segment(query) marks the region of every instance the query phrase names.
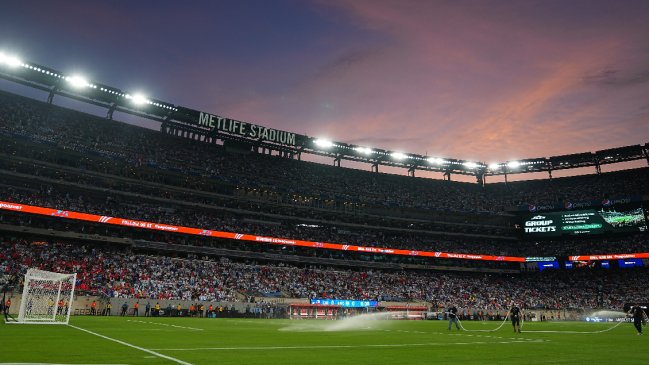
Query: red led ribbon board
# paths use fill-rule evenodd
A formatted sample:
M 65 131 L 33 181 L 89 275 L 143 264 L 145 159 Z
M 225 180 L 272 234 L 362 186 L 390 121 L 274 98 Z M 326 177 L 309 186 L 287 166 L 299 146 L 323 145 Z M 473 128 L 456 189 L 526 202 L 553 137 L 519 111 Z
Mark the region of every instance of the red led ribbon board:
M 114 217 L 83 213 L 0 201 L 0 209 L 4 210 L 92 222 L 145 229 L 195 235 L 263 243 L 325 249 L 409 256 L 434 257 L 439 258 L 491 261 L 522 262 L 527 260 L 523 257 L 483 255 L 479 254 L 466 254 L 409 250 L 349 245 L 288 239 L 212 230 L 171 225 Z M 634 253 L 628 254 L 582 255 L 569 257 L 569 261 L 622 259 L 637 258 L 649 258 L 649 253 Z

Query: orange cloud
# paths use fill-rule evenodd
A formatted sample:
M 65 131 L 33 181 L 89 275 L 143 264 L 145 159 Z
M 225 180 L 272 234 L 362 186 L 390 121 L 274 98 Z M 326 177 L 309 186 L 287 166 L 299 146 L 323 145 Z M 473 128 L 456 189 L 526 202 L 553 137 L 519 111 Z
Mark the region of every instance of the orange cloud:
M 603 16 L 581 17 L 557 14 L 527 4 L 511 7 L 469 2 L 434 3 L 372 0 L 365 1 L 334 1 L 334 7 L 348 16 L 347 20 L 372 35 L 366 43 L 347 45 L 334 54 L 314 55 L 320 61 L 280 95 L 261 95 L 247 99 L 229 110 L 231 115 L 247 116 L 283 129 L 376 147 L 430 155 L 489 161 L 573 153 L 641 142 L 649 138 L 647 134 L 621 132 L 639 126 L 640 117 L 630 112 L 646 105 L 649 83 L 642 83 L 642 77 L 609 80 L 617 89 L 603 87 L 587 75 L 596 75 L 607 67 L 642 70 L 649 57 L 643 49 L 643 34 L 649 34 L 647 25 L 621 17 L 611 20 Z M 331 7 L 331 2 L 322 2 L 320 6 Z M 300 60 L 308 64 L 315 61 L 307 58 Z M 614 132 L 609 126 L 614 123 L 618 126 Z M 632 10 L 623 15 L 633 17 Z

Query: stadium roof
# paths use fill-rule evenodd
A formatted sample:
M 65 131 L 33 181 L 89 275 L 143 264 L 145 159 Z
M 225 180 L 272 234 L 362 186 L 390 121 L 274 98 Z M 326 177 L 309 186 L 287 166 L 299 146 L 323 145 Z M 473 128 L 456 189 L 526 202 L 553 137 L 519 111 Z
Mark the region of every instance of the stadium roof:
M 355 161 L 370 164 L 375 172 L 379 166 L 390 166 L 407 169 L 413 177 L 416 170 L 441 172 L 448 175 L 453 174 L 470 175 L 479 177 L 536 172 L 543 172 L 593 166 L 599 173 L 601 165 L 646 159 L 649 164 L 649 144 L 627 146 L 597 151 L 558 156 L 532 158 L 488 164 L 484 162 L 407 153 L 327 140 L 275 129 L 188 108 L 89 80 L 79 75 L 68 75 L 46 66 L 24 61 L 15 56 L 0 53 L 0 77 L 27 86 L 49 92 L 48 102 L 52 102 L 54 95 L 60 95 L 108 109 L 107 117 L 111 118 L 114 111 L 135 115 L 162 123 L 161 132 L 206 142 L 224 141 L 229 140 L 242 142 L 254 146 L 285 152 L 288 156 L 300 158 L 301 153 L 330 157 L 339 166 L 341 160 Z

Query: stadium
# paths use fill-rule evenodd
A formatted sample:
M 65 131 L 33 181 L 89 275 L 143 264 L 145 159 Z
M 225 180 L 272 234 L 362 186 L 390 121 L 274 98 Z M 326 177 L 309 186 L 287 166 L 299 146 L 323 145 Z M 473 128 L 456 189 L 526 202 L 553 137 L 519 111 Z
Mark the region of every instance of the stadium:
M 280 363 L 413 364 L 436 362 L 499 363 L 613 362 L 644 363 L 645 336 L 637 336 L 629 312 L 635 305 L 647 311 L 649 303 L 649 142 L 563 155 L 491 162 L 401 152 L 286 131 L 153 98 L 62 71 L 3 51 L 0 55 L 0 79 L 27 92 L 0 89 L 0 284 L 5 322 L 0 327 L 0 363 L 71 364 L 276 364 Z M 124 115 L 159 124 L 157 131 L 119 119 Z M 522 309 L 521 330 L 511 331 L 512 308 Z M 75 101 L 76 108 L 57 105 L 59 99 Z M 436 173 L 442 180 L 419 176 Z M 560 171 L 572 176 L 554 177 Z

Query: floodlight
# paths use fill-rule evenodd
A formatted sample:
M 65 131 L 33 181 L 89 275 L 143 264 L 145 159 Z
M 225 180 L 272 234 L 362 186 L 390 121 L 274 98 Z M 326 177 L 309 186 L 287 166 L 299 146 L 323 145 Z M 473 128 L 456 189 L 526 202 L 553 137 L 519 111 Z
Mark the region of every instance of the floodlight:
M 333 146 L 333 142 L 329 140 L 325 139 L 315 139 L 314 142 L 317 146 L 324 148 L 328 148 Z
M 444 160 L 444 159 L 436 157 L 431 157 L 427 159 L 428 162 L 433 164 L 440 165 L 445 163 L 448 162 Z
M 131 99 L 134 104 L 139 105 L 146 103 L 150 102 L 149 101 L 144 95 L 138 93 L 138 94 L 133 95 L 127 94 L 124 96 L 128 99 Z
M 0 52 L 0 63 L 3 63 L 11 67 L 16 67 L 22 65 L 23 63 L 18 57 L 4 54 Z
M 511 161 L 507 163 L 507 167 L 512 168 L 516 168 L 520 166 L 520 162 L 516 161 Z
M 73 75 L 75 76 L 70 76 L 66 77 L 66 81 L 70 83 L 73 87 L 77 88 L 81 88 L 89 86 L 89 84 L 87 80 L 83 77 L 78 75 Z
M 469 161 L 467 161 L 463 163 L 463 167 L 464 166 L 469 169 L 473 169 L 477 167 L 478 165 L 477 163 Z
M 358 146 L 359 147 L 355 147 L 354 150 L 360 153 L 368 155 L 373 153 L 374 151 L 370 148 L 366 147 L 362 147 Z
M 391 157 L 398 160 L 402 160 L 408 157 L 408 156 L 400 152 L 393 152 L 391 155 Z
M 497 163 L 492 163 L 488 166 L 490 170 L 498 170 L 500 167 L 501 166 Z

